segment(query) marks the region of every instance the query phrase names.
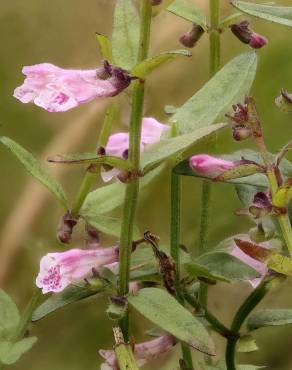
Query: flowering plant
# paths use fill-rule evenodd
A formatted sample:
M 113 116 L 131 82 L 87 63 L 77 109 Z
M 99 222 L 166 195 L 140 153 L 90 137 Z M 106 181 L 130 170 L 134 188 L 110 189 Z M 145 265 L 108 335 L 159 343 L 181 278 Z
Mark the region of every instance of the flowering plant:
M 270 309 L 253 311 L 263 298 L 292 276 L 292 234 L 289 206 L 292 196 L 292 164 L 285 158 L 292 146 L 291 140 L 276 154 L 269 153 L 264 136 L 262 119 L 250 90 L 256 74 L 258 55 L 255 49 L 269 46 L 266 38 L 252 30 L 246 15 L 257 17 L 292 27 L 292 8 L 237 0 L 230 1 L 230 10 L 236 8 L 237 12 L 222 18 L 219 0 L 209 0 L 209 19 L 199 7 L 189 0 L 116 0 L 112 39 L 97 33 L 97 38 L 104 61 L 102 66 L 88 70 L 64 69 L 47 62 L 22 68 L 26 79 L 14 92 L 14 97 L 23 103 L 31 103 L 50 112 L 64 112 L 95 100 L 109 100 L 95 151 L 84 153 L 51 154 L 48 161 L 54 165 L 80 165 L 84 167 L 84 175 L 75 198 L 70 202 L 60 183 L 53 178 L 33 155 L 10 138 L 2 136 L 0 140 L 18 159 L 32 176 L 46 187 L 58 199 L 63 211 L 57 227 L 57 238 L 62 249 L 43 255 L 35 281 L 37 289 L 22 316 L 8 295 L 1 290 L 0 366 L 13 364 L 34 345 L 36 338 L 24 336 L 28 327 L 61 308 L 85 298 L 105 296 L 109 299 L 106 314 L 113 323 L 113 346 L 109 349 L 99 349 L 101 369 L 135 370 L 151 362 L 156 369 L 155 360 L 173 354 L 176 368 L 184 370 L 239 369 L 258 369 L 255 365 L 237 365 L 237 351 L 251 352 L 257 349 L 253 330 L 268 326 L 291 324 L 292 309 Z M 145 110 L 146 87 L 150 73 L 178 57 L 191 57 L 190 49 L 194 48 L 207 35 L 210 45 L 210 80 L 180 107 L 167 106 L 168 122 L 160 122 Z M 230 237 L 211 250 L 209 243 L 211 183 L 223 182 L 234 187 L 243 207 L 235 211 L 238 216 L 248 217 L 254 225 L 250 230 Z M 140 231 L 137 205 L 141 193 L 166 171 L 169 175 L 164 187 L 170 190 L 169 234 L 166 240 L 155 234 L 156 230 Z M 196 251 L 181 245 L 183 176 L 197 182 L 202 177 L 202 195 L 199 234 L 196 241 Z M 185 48 L 149 56 L 152 18 L 166 12 L 191 23 L 190 30 L 179 36 L 178 40 Z M 249 283 L 251 291 L 235 314 L 230 325 L 222 323 L 210 307 L 208 300 L 209 288 L 223 283 L 234 284 Z M 250 140 L 258 149 L 219 155 L 207 154 L 214 149 L 217 134 L 227 130 L 236 142 Z M 229 31 L 250 50 L 235 57 L 221 68 L 221 36 Z M 154 339 L 147 339 L 136 345 L 135 334 L 129 324 L 133 319 L 134 310 L 154 325 Z M 116 132 L 117 112 L 121 107 L 121 100 L 113 97 L 123 94 L 130 116 L 127 132 Z M 283 88 L 275 103 L 284 112 L 292 112 L 292 95 Z M 220 357 L 212 332 L 216 332 L 226 340 L 225 356 Z M 85 225 L 82 235 L 84 246 L 77 244 L 76 226 Z M 114 238 L 115 242 L 108 247 L 105 235 Z M 204 145 L 204 153 L 198 153 L 198 143 Z M 99 177 L 108 184 L 97 187 Z

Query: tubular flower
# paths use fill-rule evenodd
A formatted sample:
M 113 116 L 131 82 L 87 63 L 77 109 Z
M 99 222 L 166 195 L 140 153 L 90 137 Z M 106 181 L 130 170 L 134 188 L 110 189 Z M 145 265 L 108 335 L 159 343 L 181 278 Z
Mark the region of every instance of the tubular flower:
M 200 155 L 196 155 L 192 156 L 189 160 L 189 164 L 190 166 L 194 171 L 194 172 L 200 175 L 204 175 L 211 178 L 218 176 L 221 173 L 227 170 L 232 168 L 236 165 L 234 162 L 221 159 L 205 154 L 198 154 Z
M 141 139 L 140 146 L 140 152 L 144 151 L 145 147 L 148 145 L 154 144 L 160 140 L 163 133 L 169 130 L 169 126 L 159 122 L 155 119 L 150 117 L 145 117 L 142 121 Z M 129 142 L 129 133 L 123 132 L 114 134 L 109 137 L 107 145 L 105 149 L 106 154 L 116 156 L 127 159 L 128 154 Z M 119 170 L 113 169 L 109 171 L 101 173 L 103 181 L 107 182 L 119 174 Z
M 107 248 L 101 248 L 90 250 L 73 249 L 59 253 L 50 253 L 41 258 L 40 265 L 40 270 L 36 280 L 37 287 L 42 288 L 42 293 L 55 292 L 60 292 L 73 282 L 77 281 L 87 276 L 92 270 L 117 261 L 118 260 L 119 250 L 117 246 Z
M 77 70 L 63 69 L 49 63 L 45 63 L 24 67 L 22 71 L 26 77 L 23 84 L 15 89 L 13 96 L 18 99 L 23 103 L 28 103 L 32 102 L 50 112 L 63 112 L 73 108 L 83 103 L 86 103 L 96 98 L 103 98 L 115 96 L 128 86 L 131 81 L 131 77 L 123 70 L 113 66 L 105 62 L 103 67 L 91 70 Z
M 135 345 L 134 344 L 133 352 L 136 359 L 139 367 L 144 366 L 152 360 L 158 357 L 172 348 L 176 343 L 176 341 L 174 337 L 168 334 L 166 334 L 152 340 Z M 114 350 L 100 350 L 99 353 L 106 361 L 101 366 L 101 370 L 118 370 L 118 366 Z

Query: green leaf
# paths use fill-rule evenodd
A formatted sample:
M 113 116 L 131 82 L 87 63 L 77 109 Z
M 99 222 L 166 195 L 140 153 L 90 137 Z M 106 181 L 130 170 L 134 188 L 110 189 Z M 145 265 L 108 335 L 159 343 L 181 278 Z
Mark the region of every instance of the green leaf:
M 96 33 L 96 38 L 99 44 L 101 54 L 102 58 L 110 63 L 114 62 L 113 61 L 112 52 L 112 44 L 110 40 L 104 35 L 99 33 Z
M 93 218 L 87 218 L 86 221 L 94 227 L 99 230 L 103 233 L 114 236 L 118 238 L 120 237 L 120 233 L 122 221 L 121 219 L 111 217 L 103 215 L 97 215 Z M 140 235 L 141 235 L 137 226 L 135 225 L 134 224 L 133 237 L 135 239 L 139 239 Z
M 80 213 L 85 219 L 87 218 L 94 219 L 98 215 L 106 213 L 111 211 L 123 204 L 126 185 L 119 182 L 114 183 L 106 186 L 101 187 L 96 190 L 92 192 L 87 196 Z M 152 180 L 162 171 L 163 167 L 160 167 L 143 178 L 140 182 L 140 189 L 142 189 L 152 182 Z
M 0 340 L 3 339 L 9 339 L 14 336 L 15 330 L 19 322 L 20 318 L 19 313 L 17 307 L 11 298 L 4 291 L 0 289 Z
M 236 348 L 237 352 L 244 353 L 248 353 L 256 351 L 259 349 L 254 338 L 250 335 L 244 335 L 238 340 Z
M 147 59 L 136 65 L 132 70 L 131 74 L 142 79 L 146 78 L 146 76 L 150 74 L 150 73 L 161 65 L 167 62 L 175 59 L 176 57 L 181 56 L 185 56 L 189 57 L 192 55 L 191 52 L 185 49 L 180 49 L 182 50 L 178 50 L 166 52 L 162 53 Z
M 184 265 L 186 271 L 190 277 L 195 278 L 203 278 L 213 280 L 217 280 L 226 282 L 230 282 L 230 280 L 222 276 L 212 272 L 206 267 L 198 263 L 192 262 Z
M 96 153 L 73 153 L 71 154 L 66 154 L 50 156 L 47 160 L 50 162 L 58 164 L 107 164 L 115 168 L 129 170 L 129 164 L 127 161 L 115 156 L 99 155 L 94 154 Z
M 247 2 L 243 1 L 232 0 L 231 3 L 232 5 L 243 12 L 256 17 L 280 24 L 292 27 L 292 7 L 276 6 L 262 4 L 252 3 Z
M 152 10 L 152 16 L 154 17 L 161 13 L 164 10 L 174 2 L 176 0 L 162 0 L 161 4 L 153 7 Z
M 201 26 L 206 32 L 207 29 L 207 22 L 205 14 L 194 4 L 186 0 L 174 0 L 167 8 L 168 11 L 191 22 Z
M 132 0 L 117 0 L 115 9 L 114 18 L 114 22 L 112 39 L 112 43 L 113 51 L 112 49 L 114 63 L 120 67 L 121 67 L 130 71 L 137 61 L 137 57 L 139 41 L 139 16 L 137 11 Z
M 177 300 L 165 291 L 157 288 L 146 288 L 139 291 L 138 295 L 129 297 L 128 300 L 131 305 L 144 316 L 155 324 L 162 328 L 199 351 L 211 355 L 215 355 L 215 350 L 213 342 L 210 336 L 200 321 L 181 305 L 177 301 Z
M 195 260 L 195 264 L 196 263 L 204 267 L 215 277 L 219 278 L 219 277 L 223 280 L 231 282 L 244 281 L 256 278 L 259 276 L 258 272 L 249 266 L 230 254 L 222 251 L 216 251 L 214 252 L 210 252 L 202 255 Z M 188 272 L 192 274 L 192 262 L 187 267 Z
M 67 207 L 67 203 L 66 196 L 60 184 L 56 180 L 52 178 L 37 159 L 29 152 L 17 143 L 8 137 L 2 136 L 0 140 L 17 158 L 31 175 L 48 189 L 51 193 L 57 197 L 57 198 L 66 209 Z
M 52 295 L 39 306 L 34 312 L 32 316 L 32 321 L 37 321 L 43 318 L 49 314 L 55 311 L 72 303 L 86 298 L 101 292 L 107 287 L 99 280 L 96 280 L 96 284 L 94 287 L 93 285 L 89 286 L 84 284 L 79 286 L 75 285 L 70 286 L 60 293 L 54 294 Z
M 36 343 L 37 339 L 36 337 L 28 337 L 30 338 L 25 338 L 15 343 L 6 341 L 2 342 L 0 342 L 0 361 L 1 363 L 6 365 L 10 365 L 14 363 L 25 353 L 30 350 L 35 343 Z
M 233 104 L 243 101 L 244 97 L 249 91 L 254 79 L 257 65 L 257 55 L 253 52 L 249 52 L 241 55 L 235 58 L 225 66 L 210 80 L 193 96 L 177 110 L 175 114 L 170 118 L 170 122 L 176 122 L 177 124 L 179 133 L 183 134 L 191 132 L 201 127 L 209 125 L 215 122 L 226 121 L 225 114 L 230 111 Z
M 292 309 L 263 309 L 255 312 L 250 315 L 247 321 L 247 327 L 249 331 L 252 331 L 263 327 L 274 326 L 280 326 L 292 324 Z
M 163 139 L 159 142 L 152 145 L 142 153 L 141 158 L 141 166 L 145 173 L 160 165 L 164 160 L 172 159 L 172 165 L 174 166 L 178 163 L 182 161 L 185 157 L 189 155 L 188 151 L 192 148 L 195 143 L 213 133 L 225 127 L 227 124 L 218 124 L 212 125 L 206 127 L 202 127 L 187 134 L 174 137 L 175 138 L 169 138 Z
M 221 28 L 225 29 L 226 28 L 230 25 L 238 22 L 238 18 L 242 17 L 244 15 L 240 12 L 238 12 L 224 18 L 220 23 L 220 28 Z

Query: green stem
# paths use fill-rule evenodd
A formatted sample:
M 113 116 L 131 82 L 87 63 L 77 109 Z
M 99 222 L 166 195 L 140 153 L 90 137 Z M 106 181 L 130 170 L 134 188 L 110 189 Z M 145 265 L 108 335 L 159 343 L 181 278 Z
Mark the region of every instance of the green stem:
M 181 212 L 181 177 L 172 171 L 171 176 L 171 214 L 170 231 L 171 235 L 170 246 L 170 252 L 176 266 L 176 278 L 175 285 L 177 296 L 177 300 L 184 306 L 184 297 L 181 291 L 180 286 L 180 251 L 179 247 L 180 239 Z M 181 343 L 181 347 L 183 358 L 188 369 L 193 370 L 194 368 L 192 358 L 191 351 L 188 345 L 184 343 Z
M 79 190 L 73 203 L 71 213 L 73 217 L 78 217 L 79 212 L 87 196 L 95 182 L 98 176 L 98 172 L 94 172 L 87 171 L 81 183 Z M 112 124 L 116 116 L 117 109 L 113 102 L 107 109 L 101 130 L 99 135 L 97 147 L 106 146 L 107 141 L 111 131 Z
M 227 370 L 236 370 L 235 357 L 236 350 L 236 346 L 237 342 L 240 337 L 240 330 L 242 325 L 247 317 L 251 312 L 260 302 L 268 292 L 271 284 L 271 279 L 267 279 L 269 280 L 264 281 L 255 289 L 251 293 L 240 307 L 237 312 L 233 320 L 231 327 L 231 332 L 237 334 L 237 335 L 228 339 L 226 350 L 226 355 L 225 355 Z
M 139 190 L 139 177 L 135 177 L 127 184 L 125 197 L 124 201 L 123 216 L 120 239 L 120 253 L 119 260 L 120 264 L 119 275 L 119 293 L 122 297 L 128 293 L 132 241 L 133 227 Z M 138 80 L 133 83 L 132 109 L 131 113 L 130 126 L 129 155 L 129 159 L 134 174 L 138 174 L 140 163 L 140 149 L 141 129 L 144 101 L 144 81 Z M 140 17 L 141 21 L 140 28 L 140 39 L 138 55 L 138 63 L 147 58 L 149 48 L 150 30 L 152 10 L 151 2 L 148 0 L 141 0 L 141 4 Z M 128 339 L 128 318 L 127 315 L 120 323 L 126 342 Z

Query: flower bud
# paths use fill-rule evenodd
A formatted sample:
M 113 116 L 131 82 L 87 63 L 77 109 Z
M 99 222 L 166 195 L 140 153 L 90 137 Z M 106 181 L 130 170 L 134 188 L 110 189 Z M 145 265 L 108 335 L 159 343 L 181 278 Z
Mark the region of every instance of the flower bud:
M 194 23 L 192 27 L 192 29 L 187 32 L 182 34 L 179 39 L 180 43 L 184 46 L 189 48 L 193 48 L 202 36 L 204 32 L 204 29 L 200 26 Z
M 60 241 L 61 242 L 67 244 L 71 241 L 71 238 L 74 226 L 77 224 L 77 219 L 73 218 L 69 210 L 62 217 L 59 223 L 57 231 L 57 237 Z
M 197 174 L 212 178 L 217 176 L 223 172 L 230 169 L 234 167 L 235 165 L 233 162 L 210 156 L 206 154 L 198 154 L 200 155 L 195 155 L 190 158 L 189 162 L 190 166 Z
M 244 125 L 236 125 L 232 128 L 232 132 L 234 140 L 238 141 L 242 141 L 248 139 L 252 134 L 252 130 L 248 127 Z
M 257 192 L 259 193 L 255 194 L 254 199 L 252 204 L 249 208 L 249 211 L 254 217 L 256 219 L 264 217 L 270 213 L 271 213 L 273 209 L 269 195 L 269 194 L 262 192 Z
M 230 25 L 230 28 L 233 34 L 242 42 L 249 45 L 251 47 L 255 49 L 261 48 L 267 44 L 268 40 L 263 36 L 254 32 L 254 31 L 249 28 L 249 22 L 245 20 L 239 23 Z
M 281 93 L 280 96 L 275 99 L 275 102 L 276 104 L 282 111 L 287 112 L 292 112 L 292 94 L 289 94 L 287 90 L 281 89 Z
M 162 2 L 162 0 L 151 0 L 151 5 L 154 6 L 160 5 Z

